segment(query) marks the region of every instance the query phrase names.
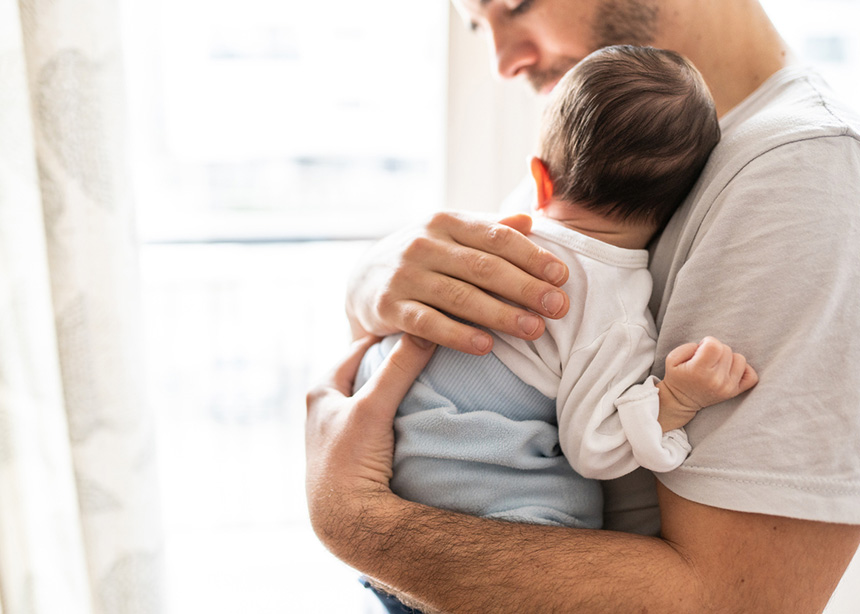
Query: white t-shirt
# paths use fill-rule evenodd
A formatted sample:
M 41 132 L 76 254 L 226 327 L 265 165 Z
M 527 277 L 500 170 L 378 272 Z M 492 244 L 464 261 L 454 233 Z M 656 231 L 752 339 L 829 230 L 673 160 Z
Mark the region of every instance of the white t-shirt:
M 713 335 L 745 355 L 758 372 L 761 380 L 749 394 L 701 411 L 687 427 L 693 453 L 680 468 L 658 479 L 683 498 L 720 508 L 839 523 L 860 523 L 860 118 L 838 103 L 820 78 L 807 68 L 791 67 L 777 73 L 721 121 L 723 135 L 694 190 L 653 247 L 650 268 L 655 282 L 651 306 L 659 330 L 657 354 L 652 373 L 660 378 L 666 354 L 680 344 Z

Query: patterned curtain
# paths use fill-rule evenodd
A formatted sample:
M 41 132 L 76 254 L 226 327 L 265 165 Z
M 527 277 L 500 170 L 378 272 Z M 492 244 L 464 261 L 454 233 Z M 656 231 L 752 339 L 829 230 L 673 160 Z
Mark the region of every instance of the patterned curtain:
M 0 0 L 0 613 L 5 614 L 149 614 L 163 611 L 162 563 L 163 559 L 154 449 L 154 424 L 144 404 L 137 258 L 125 155 L 123 83 L 118 0 Z

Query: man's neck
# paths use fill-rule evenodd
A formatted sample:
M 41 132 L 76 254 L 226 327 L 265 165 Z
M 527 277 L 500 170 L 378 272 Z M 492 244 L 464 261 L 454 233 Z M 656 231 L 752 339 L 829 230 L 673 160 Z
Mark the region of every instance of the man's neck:
M 663 29 L 654 44 L 678 51 L 690 59 L 701 72 L 712 93 L 720 117 L 739 104 L 776 72 L 797 61 L 792 52 L 776 30 L 757 0 L 679 0 L 664 3 Z

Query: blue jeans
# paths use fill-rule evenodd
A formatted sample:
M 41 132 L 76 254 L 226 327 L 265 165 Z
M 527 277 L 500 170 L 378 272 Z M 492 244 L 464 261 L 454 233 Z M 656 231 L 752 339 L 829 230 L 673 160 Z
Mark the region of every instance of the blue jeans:
M 420 610 L 408 607 L 401 602 L 395 597 L 384 592 L 372 586 L 368 579 L 363 576 L 359 580 L 364 586 L 372 591 L 379 599 L 390 614 L 422 614 Z

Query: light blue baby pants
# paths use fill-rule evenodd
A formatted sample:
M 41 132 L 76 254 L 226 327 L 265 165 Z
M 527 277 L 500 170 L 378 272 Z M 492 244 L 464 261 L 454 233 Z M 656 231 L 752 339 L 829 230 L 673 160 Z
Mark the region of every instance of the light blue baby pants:
M 600 529 L 602 521 L 602 495 L 599 482 L 586 479 L 574 472 L 560 451 L 556 415 L 556 402 L 522 381 L 492 354 L 478 357 L 439 347 L 428 365 L 411 388 L 399 409 L 395 422 L 396 445 L 391 486 L 394 492 L 407 499 L 432 506 L 475 515 L 525 522 Z M 382 362 L 399 337 L 391 335 L 372 347 L 361 362 L 356 383 L 357 390 Z

